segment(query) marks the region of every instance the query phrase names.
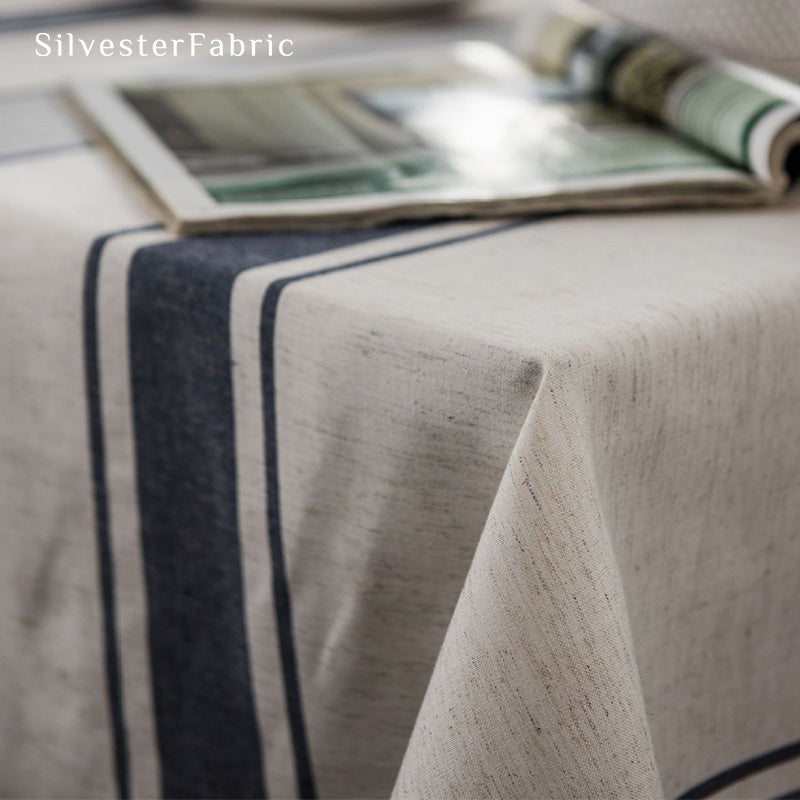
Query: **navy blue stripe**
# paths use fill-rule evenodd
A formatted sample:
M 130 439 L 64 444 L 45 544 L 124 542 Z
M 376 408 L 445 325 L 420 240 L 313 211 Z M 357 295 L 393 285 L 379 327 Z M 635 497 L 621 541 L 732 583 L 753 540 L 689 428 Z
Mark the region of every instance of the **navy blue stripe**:
M 81 7 L 60 11 L 46 11 L 36 14 L 0 18 L 0 33 L 14 32 L 29 29 L 41 30 L 49 27 L 114 18 L 134 16 L 152 13 L 174 12 L 184 10 L 188 4 L 179 0 L 147 0 L 143 2 L 123 2 Z
M 800 800 L 800 787 L 798 787 L 775 797 L 774 800 Z
M 0 154 L 0 163 L 5 163 L 23 160 L 34 159 L 43 156 L 51 155 L 66 152 L 71 150 L 88 149 L 92 147 L 93 143 L 86 141 L 80 141 L 67 144 L 51 146 L 49 147 L 24 150 Z
M 731 767 L 694 786 L 679 796 L 677 800 L 697 800 L 711 796 L 725 788 L 750 776 L 774 766 L 800 757 L 800 740 L 799 740 L 766 752 Z
M 320 252 L 387 234 L 400 229 L 199 237 L 146 246 L 133 256 L 129 277 L 130 361 L 140 517 L 149 624 L 149 643 L 157 736 L 165 798 L 265 797 L 261 742 L 254 702 L 245 618 L 236 493 L 235 437 L 230 346 L 230 302 L 234 280 L 245 269 Z
M 295 758 L 299 794 L 301 798 L 313 798 L 317 796 L 312 762 L 307 738 L 293 629 L 292 610 L 282 537 L 280 502 L 280 484 L 278 470 L 278 443 L 275 388 L 275 357 L 274 346 L 278 304 L 282 292 L 289 285 L 298 281 L 349 270 L 480 238 L 528 224 L 528 220 L 516 221 L 509 224 L 351 262 L 341 265 L 282 278 L 270 284 L 265 293 L 262 307 L 261 324 L 262 393 L 263 405 L 268 516 L 267 522 L 273 573 L 273 588 L 286 699 Z
M 83 302 L 83 323 L 84 357 L 91 467 L 95 512 L 96 538 L 106 684 L 112 730 L 114 770 L 118 796 L 124 800 L 130 797 L 129 759 L 124 714 L 114 590 L 114 572 L 105 464 L 105 444 L 103 431 L 97 319 L 97 289 L 101 257 L 107 242 L 114 237 L 144 230 L 149 228 L 133 228 L 107 234 L 95 240 L 90 249 L 85 268 Z

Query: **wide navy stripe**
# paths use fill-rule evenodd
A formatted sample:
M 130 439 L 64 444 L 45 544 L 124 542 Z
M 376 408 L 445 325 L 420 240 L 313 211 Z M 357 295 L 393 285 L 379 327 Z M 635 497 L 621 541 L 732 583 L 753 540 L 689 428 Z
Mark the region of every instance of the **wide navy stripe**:
M 234 420 L 230 344 L 230 302 L 234 278 L 244 270 L 269 263 L 312 254 L 391 233 L 399 227 L 357 231 L 199 237 L 144 247 L 133 256 L 129 277 L 130 358 L 139 505 L 149 624 L 149 642 L 157 736 L 164 797 L 265 797 L 261 743 L 255 709 L 246 630 L 237 511 Z
M 102 254 L 108 241 L 117 236 L 147 230 L 154 226 L 142 228 L 127 229 L 104 235 L 93 242 L 87 258 L 84 277 L 83 306 L 83 326 L 84 358 L 91 470 L 95 511 L 96 541 L 107 698 L 109 704 L 115 777 L 118 795 L 124 800 L 131 796 L 128 746 L 125 726 L 114 588 L 114 573 L 105 460 L 105 443 L 102 419 L 102 404 L 97 309 L 97 289 Z
M 527 224 L 526 220 L 518 221 L 460 236 L 453 237 L 331 267 L 294 275 L 274 281 L 267 288 L 262 305 L 261 334 L 262 385 L 268 518 L 268 532 L 273 571 L 273 588 L 286 699 L 295 757 L 299 796 L 303 798 L 316 798 L 316 786 L 306 730 L 293 629 L 292 610 L 284 551 L 280 506 L 280 484 L 278 466 L 278 438 L 276 408 L 275 353 L 274 347 L 278 305 L 283 290 L 289 285 L 299 281 L 374 264 L 480 238 Z
M 677 800 L 696 800 L 709 797 L 727 787 L 748 777 L 777 765 L 800 757 L 800 740 L 798 740 L 763 753 L 726 769 L 704 781 L 696 785 L 679 796 Z

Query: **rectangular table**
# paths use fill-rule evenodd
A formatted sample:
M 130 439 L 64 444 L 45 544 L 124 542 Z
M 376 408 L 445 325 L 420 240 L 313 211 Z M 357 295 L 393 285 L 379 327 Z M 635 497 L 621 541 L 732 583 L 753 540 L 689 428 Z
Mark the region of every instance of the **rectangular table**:
M 90 144 L 45 91 L 0 96 L 37 135 L 7 137 L 0 172 L 0 607 L 0 794 L 16 797 L 204 797 L 635 798 L 676 796 L 718 775 L 688 796 L 766 797 L 800 785 L 798 586 L 800 498 L 800 230 L 797 207 L 723 212 L 669 212 L 390 226 L 379 229 L 176 239 L 162 230 L 151 203 L 102 148 Z

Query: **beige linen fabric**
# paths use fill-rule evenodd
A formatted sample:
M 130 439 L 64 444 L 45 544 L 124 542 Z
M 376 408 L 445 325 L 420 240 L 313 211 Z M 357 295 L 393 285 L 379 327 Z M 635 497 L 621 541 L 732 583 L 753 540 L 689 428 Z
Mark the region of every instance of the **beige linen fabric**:
M 91 480 L 89 472 L 81 338 L 80 302 L 88 236 L 85 230 L 149 219 L 147 207 L 121 176 L 88 154 L 47 157 L 34 164 L 17 162 L 3 166 L 0 270 L 3 284 L 0 323 L 0 528 L 4 542 L 0 586 L 1 627 L 0 732 L 0 792 L 6 797 L 102 797 L 114 794 L 100 631 Z M 80 204 L 63 202 L 75 184 L 90 188 Z M 126 572 L 129 562 L 121 561 L 119 570 Z
M 524 353 L 522 328 L 540 331 L 528 347 L 542 360 L 544 377 L 499 488 L 416 725 L 396 789 L 398 796 L 649 796 L 647 735 L 635 726 L 635 686 L 624 692 L 619 678 L 631 674 L 624 615 L 615 604 L 623 591 L 629 613 L 643 701 L 665 792 L 669 796 L 730 763 L 795 737 L 798 695 L 793 689 L 798 647 L 794 618 L 797 501 L 789 488 L 796 470 L 798 381 L 783 369 L 797 351 L 798 296 L 791 251 L 779 254 L 773 214 L 749 214 L 743 219 L 712 215 L 562 221 L 525 233 L 526 243 L 560 240 L 559 253 L 535 268 L 538 303 L 524 304 L 527 322 L 514 332 Z M 492 271 L 506 296 L 531 298 L 503 266 Z M 779 784 L 751 788 L 757 797 L 789 787 Z M 559 754 L 570 766 L 554 774 L 546 768 Z M 473 333 L 482 318 L 475 310 L 469 316 Z M 627 789 L 613 783 L 629 772 Z M 767 554 L 780 552 L 780 566 Z
M 563 217 L 503 230 L 498 223 L 435 226 L 244 273 L 235 282 L 231 303 L 239 509 L 253 669 L 272 797 L 296 792 L 277 663 L 274 616 L 266 567 L 258 309 L 266 286 L 278 278 L 368 260 L 365 265 L 292 283 L 278 308 L 275 346 L 283 527 L 308 734 L 320 796 L 378 797 L 395 794 L 422 797 L 635 797 L 672 795 L 736 761 L 796 738 L 800 711 L 794 685 L 800 647 L 796 634 L 799 376 L 793 366 L 800 338 L 794 209 L 750 212 Z M 3 182 L 7 243 L 3 264 L 19 313 L 6 309 L 3 358 L 3 505 L 10 558 L 3 607 L 13 609 L 35 585 L 72 592 L 91 608 L 98 603 L 92 551 L 64 562 L 48 559 L 54 543 L 91 543 L 80 347 L 67 333 L 78 317 L 83 254 L 97 229 L 141 224 L 151 218 L 102 151 L 55 155 L 4 167 L 5 175 L 25 174 L 25 194 Z M 65 602 L 5 616 L 3 690 L 4 720 L 4 794 L 107 796 L 111 771 L 74 747 L 94 732 L 93 758 L 108 758 L 96 613 Z M 128 719 L 136 796 L 152 792 L 153 712 L 146 700 L 147 661 L 134 644 L 146 629 L 136 543 L 137 511 L 120 303 L 129 253 L 164 237 L 158 232 L 119 239 L 103 257 L 100 292 L 104 411 L 113 475 L 114 540 Z M 65 233 L 42 240 L 36 261 L 26 256 L 43 220 Z M 784 791 L 786 776 L 765 772 L 753 792 Z M 85 191 L 67 218 L 63 199 L 79 174 Z M 52 286 L 53 311 L 37 315 L 44 285 Z M 68 658 L 66 685 L 49 677 Z M 96 709 L 74 717 L 65 702 Z M 480 233 L 480 238 L 434 246 L 443 240 Z M 88 198 L 103 198 L 90 217 Z

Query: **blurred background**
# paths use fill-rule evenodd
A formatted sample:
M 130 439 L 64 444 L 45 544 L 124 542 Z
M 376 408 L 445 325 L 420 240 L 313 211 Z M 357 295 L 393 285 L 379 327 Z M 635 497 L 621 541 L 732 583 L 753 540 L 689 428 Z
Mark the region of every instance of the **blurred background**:
M 800 3 L 795 0 L 593 0 L 594 5 L 651 29 L 662 32 L 707 52 L 716 53 L 739 59 L 794 79 L 800 79 Z
M 421 48 L 463 39 L 488 39 L 530 53 L 530 21 L 555 4 L 579 0 L 0 0 L 0 159 L 83 146 L 96 141 L 95 135 L 66 104 L 60 88 L 68 82 L 200 72 L 222 77 L 240 70 L 270 70 L 315 58 Z M 590 0 L 592 5 L 658 33 L 665 34 L 706 53 L 727 55 L 800 82 L 800 0 Z M 292 57 L 268 56 L 261 51 L 241 57 L 214 57 L 207 46 L 190 58 L 188 49 L 162 57 L 138 54 L 102 56 L 97 46 L 89 55 L 77 50 L 75 55 L 37 55 L 37 33 L 65 40 L 70 37 L 96 42 L 143 38 L 147 41 L 187 38 L 190 33 L 204 34 L 207 40 L 252 37 L 292 40 Z
M 0 0 L 0 160 L 22 152 L 36 152 L 79 146 L 94 138 L 65 106 L 57 88 L 70 81 L 107 79 L 129 75 L 171 74 L 197 70 L 223 75 L 239 69 L 270 69 L 313 58 L 401 48 L 406 50 L 461 39 L 486 39 L 525 47 L 526 21 L 561 0 L 198 0 Z M 590 0 L 597 7 L 711 53 L 730 56 L 800 81 L 800 0 Z M 192 59 L 186 52 L 174 57 L 100 55 L 96 48 L 90 55 L 42 57 L 36 54 L 36 34 L 43 32 L 54 38 L 71 36 L 93 41 L 145 37 L 148 41 L 186 37 L 189 32 L 204 33 L 208 39 L 232 35 L 240 38 L 272 36 L 275 41 L 288 37 L 294 43 L 291 59 L 263 55 L 229 58 L 213 57 L 207 47 Z
M 79 35 L 119 38 L 130 35 L 174 37 L 189 29 L 214 33 L 227 31 L 242 35 L 266 25 L 274 35 L 295 38 L 297 57 L 311 55 L 315 49 L 346 39 L 344 46 L 366 46 L 378 36 L 439 36 L 484 35 L 490 38 L 507 38 L 524 17 L 552 0 L 201 0 L 195 3 L 184 0 L 0 0 L 0 55 L 6 68 L 0 72 L 0 87 L 28 85 L 60 75 L 65 78 L 80 77 L 98 69 L 98 58 L 43 58 L 34 56 L 33 36 L 39 29 L 54 33 L 72 31 Z M 735 57 L 792 78 L 800 78 L 800 3 L 796 0 L 591 0 L 598 7 L 711 52 Z M 116 59 L 102 58 L 103 69 L 115 68 L 109 63 Z

